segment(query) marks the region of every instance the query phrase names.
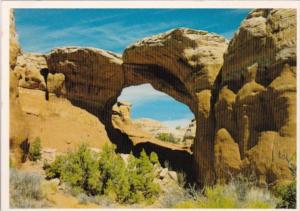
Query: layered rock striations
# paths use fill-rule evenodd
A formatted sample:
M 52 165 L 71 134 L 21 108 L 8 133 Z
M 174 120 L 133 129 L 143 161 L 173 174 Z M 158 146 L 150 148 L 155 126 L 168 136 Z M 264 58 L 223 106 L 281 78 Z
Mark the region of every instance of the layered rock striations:
M 288 169 L 289 163 L 296 154 L 296 36 L 296 11 L 292 9 L 258 9 L 251 12 L 242 23 L 240 27 L 230 42 L 227 50 L 224 56 L 224 63 L 220 75 L 220 81 L 216 82 L 215 101 L 216 131 L 220 128 L 225 128 L 230 134 L 239 146 L 240 155 L 244 163 L 241 167 L 240 171 L 254 171 L 259 178 L 260 184 L 268 183 L 283 179 L 287 179 L 291 177 L 291 173 Z
M 145 83 L 151 83 L 153 87 L 168 94 L 181 102 L 185 103 L 195 112 L 197 112 L 196 93 L 211 89 L 215 79 L 223 63 L 223 56 L 228 44 L 225 38 L 219 35 L 206 32 L 207 31 L 200 31 L 184 28 L 179 28 L 141 40 L 125 49 L 123 56 L 125 77 L 126 85 Z
M 47 58 L 48 67 L 51 73 L 62 73 L 65 77 L 65 96 L 73 102 L 86 108 L 91 112 L 100 116 L 105 116 L 102 112 L 111 109 L 117 98 L 119 96 L 124 85 L 124 75 L 122 67 L 122 60 L 120 55 L 107 51 L 91 48 L 66 47 L 64 48 L 58 48 L 51 51 Z
M 57 86 L 61 97 L 66 97 L 74 104 L 79 106 L 98 116 L 105 126 L 111 140 L 124 145 L 129 139 L 127 151 L 135 147 L 132 142 L 137 130 L 125 130 L 125 124 L 130 125 L 129 116 L 124 115 L 128 109 L 128 105 L 119 104 L 113 108 L 123 88 L 133 85 L 149 83 L 156 89 L 168 94 L 177 100 L 189 106 L 195 115 L 195 120 L 196 135 L 192 149 L 193 153 L 193 163 L 186 164 L 194 167 L 196 177 L 201 184 L 217 180 L 227 180 L 229 175 L 246 172 L 254 172 L 258 177 L 261 184 L 274 182 L 291 177 L 291 172 L 288 167 L 290 161 L 295 154 L 296 136 L 296 11 L 291 9 L 258 9 L 252 11 L 245 19 L 229 43 L 224 37 L 211 33 L 183 28 L 175 29 L 161 34 L 146 38 L 126 48 L 122 56 L 106 51 L 92 48 L 70 47 L 57 48 L 45 56 L 47 63 L 45 68 L 49 70 L 49 75 L 62 75 Z M 17 67 L 21 67 L 20 73 L 28 76 L 29 80 L 24 82 L 22 77 L 19 81 L 19 86 L 42 89 L 46 83 L 50 90 L 51 78 L 44 79 L 25 70 L 28 66 L 17 62 Z M 169 151 L 162 151 L 166 153 L 174 153 Z M 32 59 L 29 63 L 35 63 Z

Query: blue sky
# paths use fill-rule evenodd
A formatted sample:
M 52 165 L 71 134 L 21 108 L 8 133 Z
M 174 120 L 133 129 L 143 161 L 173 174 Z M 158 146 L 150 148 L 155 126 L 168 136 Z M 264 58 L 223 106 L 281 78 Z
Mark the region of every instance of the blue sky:
M 230 39 L 239 26 L 241 22 L 249 12 L 249 9 L 15 9 L 16 28 L 23 51 L 28 52 L 34 52 L 47 53 L 53 48 L 63 46 L 77 46 L 94 47 L 121 53 L 129 45 L 142 38 L 163 32 L 178 27 L 185 27 L 217 33 L 222 35 Z M 132 114 L 134 118 L 145 117 L 151 117 L 163 121 L 180 121 L 184 119 L 191 119 L 192 115 L 187 107 L 170 98 L 166 95 L 157 93 L 150 85 L 144 85 L 138 88 L 142 90 L 136 94 L 135 88 L 131 87 L 123 91 L 123 93 L 120 99 L 125 100 L 130 100 L 134 103 Z M 170 108 L 172 108 L 172 115 L 170 115 Z M 134 101 L 131 97 L 135 94 Z M 148 98 L 143 97 L 147 93 Z

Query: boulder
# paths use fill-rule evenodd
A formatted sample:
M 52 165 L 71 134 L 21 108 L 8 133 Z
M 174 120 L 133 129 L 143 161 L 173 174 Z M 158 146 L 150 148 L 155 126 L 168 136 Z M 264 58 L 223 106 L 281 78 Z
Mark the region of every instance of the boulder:
M 178 179 L 176 171 L 168 171 L 168 176 L 169 174 L 170 178 L 177 182 L 178 180 Z
M 222 181 L 223 180 L 227 181 L 231 179 L 231 177 L 240 172 L 242 165 L 239 148 L 238 144 L 236 143 L 226 129 L 223 128 L 218 130 L 215 137 L 214 152 L 214 167 L 216 174 L 217 178 Z
M 289 165 L 295 155 L 295 146 L 296 144 L 292 138 L 281 137 L 278 132 L 270 131 L 260 132 L 258 139 L 258 144 L 249 150 L 246 154 L 247 159 L 248 159 L 250 164 L 249 168 L 257 174 L 259 183 L 263 185 L 269 183 L 277 182 L 288 179 L 292 179 L 292 175 L 290 170 Z
M 159 176 L 160 177 L 158 178 L 163 179 L 168 175 L 168 168 L 164 168 L 160 171 Z
M 17 58 L 17 61 L 16 66 L 14 70 L 18 75 L 19 81 L 19 86 L 24 88 L 35 89 L 46 90 L 46 84 L 43 76 L 41 75 L 40 70 L 47 67 L 45 56 L 41 54 L 27 53 L 23 53 L 22 55 Z

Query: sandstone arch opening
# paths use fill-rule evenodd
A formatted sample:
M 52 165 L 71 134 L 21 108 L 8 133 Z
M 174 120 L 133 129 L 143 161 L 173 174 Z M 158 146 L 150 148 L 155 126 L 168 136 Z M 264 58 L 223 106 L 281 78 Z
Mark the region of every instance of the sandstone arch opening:
M 143 148 L 147 153 L 156 152 L 162 165 L 167 165 L 177 171 L 183 171 L 189 176 L 188 180 L 192 180 L 192 173 L 193 169 L 192 162 L 192 145 L 194 141 L 196 130 L 195 116 L 188 106 L 176 100 L 170 96 L 153 88 L 150 83 L 132 86 L 123 88 L 116 102 L 111 109 L 111 124 L 106 124 L 107 131 L 113 143 L 117 145 L 117 151 L 121 153 L 132 153 L 138 156 Z

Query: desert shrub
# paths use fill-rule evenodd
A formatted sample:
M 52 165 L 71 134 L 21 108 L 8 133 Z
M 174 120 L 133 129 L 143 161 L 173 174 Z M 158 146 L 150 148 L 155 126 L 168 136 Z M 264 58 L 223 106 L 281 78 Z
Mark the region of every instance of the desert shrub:
M 35 208 L 50 207 L 50 203 L 46 200 L 41 187 L 41 178 L 39 175 L 21 172 L 17 170 L 11 168 L 10 173 L 10 204 L 11 208 Z
M 175 208 L 182 208 L 180 209 L 185 208 L 199 208 L 199 206 L 197 202 L 197 201 L 190 199 L 186 200 L 185 200 L 175 205 Z
M 110 146 L 106 144 L 103 148 L 101 154 L 100 153 L 99 169 L 101 173 L 101 181 L 103 184 L 103 192 L 111 198 L 119 202 L 125 202 L 128 200 L 130 192 L 129 189 L 128 175 L 126 166 L 124 161 L 119 154 L 115 153 L 115 145 Z
M 173 183 L 174 184 L 168 184 L 168 186 L 164 187 L 164 191 L 161 194 L 159 198 L 159 203 L 161 208 L 194 208 L 198 207 L 198 203 L 197 205 L 198 200 L 202 195 L 196 184 L 189 183 L 184 187 L 181 186 L 177 184 Z
M 162 141 L 166 142 L 177 143 L 176 139 L 172 133 L 161 133 L 157 134 L 156 138 Z
M 279 208 L 296 208 L 296 182 L 295 180 L 287 184 L 285 184 L 277 185 L 275 188 L 275 194 L 280 200 L 277 205 L 276 207 Z
M 178 187 L 180 186 L 172 185 L 168 185 L 161 194 L 159 198 L 160 199 L 159 202 L 161 208 L 172 208 L 176 207 L 176 205 L 180 204 L 180 202 L 187 200 L 185 193 L 185 189 Z
M 150 160 L 153 165 L 157 165 L 160 166 L 160 164 L 158 156 L 155 152 L 151 152 L 150 155 Z
M 60 177 L 62 173 L 63 167 L 65 164 L 65 158 L 68 156 L 62 156 L 60 155 L 56 157 L 54 162 L 50 165 L 46 160 L 43 167 L 43 168 L 45 171 L 46 177 L 47 179 L 60 178 Z
M 185 199 L 174 205 L 174 207 L 179 208 L 275 208 L 278 201 L 271 193 L 267 188 L 261 188 L 257 187 L 255 181 L 250 178 L 245 178 L 240 175 L 239 177 L 235 178 L 228 184 L 217 184 L 213 186 L 209 186 L 205 187 L 202 191 L 198 191 L 194 188 L 191 187 L 185 188 Z M 200 193 L 203 192 L 203 194 Z
M 36 161 L 41 159 L 41 141 L 39 137 L 37 137 L 30 145 L 29 149 L 28 156 L 31 161 Z
M 159 190 L 159 186 L 153 182 L 154 178 L 154 166 L 158 161 L 158 156 L 152 153 L 151 160 L 143 150 L 138 159 L 131 155 L 127 165 L 120 155 L 115 152 L 115 146 L 106 144 L 103 148 L 101 152 L 97 154 L 88 149 L 86 145 L 81 145 L 77 151 L 67 153 L 66 155 L 58 156 L 52 164 L 45 164 L 44 168 L 48 179 L 55 178 L 59 178 L 68 185 L 72 187 L 72 192 L 78 195 L 82 198 L 84 193 L 89 196 L 106 195 L 110 201 L 115 201 L 121 203 L 135 203 L 147 199 L 147 201 L 152 202 L 153 198 L 158 195 Z
M 187 182 L 186 181 L 186 176 L 185 172 L 181 171 L 179 171 L 178 173 L 177 171 L 178 184 L 180 187 L 184 187 L 185 186 Z
M 88 149 L 86 145 L 81 145 L 76 152 L 70 152 L 63 156 L 58 156 L 54 162 L 50 165 L 45 163 L 44 167 L 46 174 L 47 178 L 60 178 L 64 182 L 74 188 L 78 193 L 84 191 L 88 192 L 90 194 L 97 194 L 101 188 L 100 172 L 98 170 L 98 160 L 96 155 L 95 157 L 95 153 Z
M 232 178 L 230 182 L 230 185 L 233 186 L 237 194 L 238 200 L 242 201 L 245 200 L 247 194 L 252 187 L 256 187 L 257 185 L 257 180 L 255 174 L 250 173 L 247 177 L 241 174 L 239 174 Z
M 219 185 L 217 185 L 213 187 L 205 187 L 204 192 L 205 197 L 201 198 L 198 203 L 199 204 L 199 208 L 234 208 L 238 207 L 237 202 L 238 201 L 236 193 L 231 188 L 233 187 L 227 187 Z
M 140 153 L 140 158 L 135 158 L 135 157 L 131 155 L 129 160 L 128 167 L 129 179 L 131 195 L 130 200 L 131 203 L 136 203 L 142 201 L 146 199 L 149 203 L 153 202 L 154 198 L 159 194 L 160 189 L 159 185 L 153 182 L 155 177 L 154 172 L 154 163 L 159 161 L 157 155 L 153 154 L 152 155 L 152 163 L 151 161 L 144 150 Z
M 268 189 L 264 188 L 264 189 L 253 186 L 247 192 L 244 200 L 240 201 L 242 209 L 243 208 L 275 208 L 278 201 L 271 193 Z
M 275 185 L 274 190 L 274 194 L 280 199 L 277 205 L 277 208 L 296 208 L 296 183 L 296 179 L 297 173 L 296 175 L 297 170 L 296 163 L 296 154 L 294 154 L 290 157 L 289 157 L 286 155 L 282 157 L 285 158 L 288 164 L 288 168 L 289 168 L 291 172 L 293 177 L 292 181 L 288 181 L 280 184 Z

